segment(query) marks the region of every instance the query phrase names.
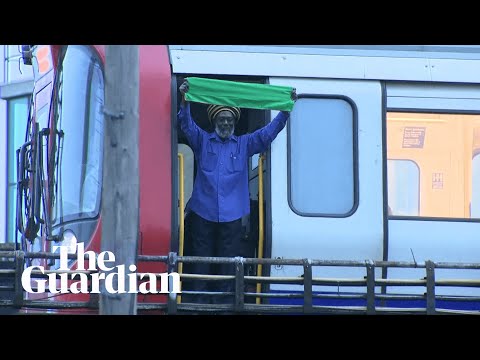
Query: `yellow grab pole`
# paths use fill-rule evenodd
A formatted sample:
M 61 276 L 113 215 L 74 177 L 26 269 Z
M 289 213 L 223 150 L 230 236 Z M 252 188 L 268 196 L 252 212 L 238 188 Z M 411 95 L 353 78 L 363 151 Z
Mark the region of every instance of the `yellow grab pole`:
M 184 256 L 184 157 L 182 153 L 178 153 L 179 167 L 179 256 Z M 179 271 L 179 274 L 182 274 L 183 268 L 183 262 L 180 262 L 178 267 Z M 177 298 L 177 303 L 181 303 L 181 294 Z M 180 290 L 182 285 L 180 282 Z
M 258 169 L 258 187 L 259 193 L 258 191 L 259 213 L 259 229 L 258 252 L 258 257 L 259 259 L 263 258 L 264 244 L 264 220 L 263 211 L 264 213 L 263 204 L 263 196 L 264 198 L 263 189 L 263 164 L 264 154 L 260 154 L 259 158 Z M 262 276 L 262 264 L 257 264 L 257 276 Z M 257 283 L 256 288 L 256 292 L 259 293 L 261 292 L 261 283 Z M 259 296 L 256 299 L 256 304 L 260 304 L 261 300 Z

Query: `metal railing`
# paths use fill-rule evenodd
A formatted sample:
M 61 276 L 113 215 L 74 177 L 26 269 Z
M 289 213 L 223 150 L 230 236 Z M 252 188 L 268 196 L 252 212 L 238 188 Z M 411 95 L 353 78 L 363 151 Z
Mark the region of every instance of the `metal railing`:
M 180 264 L 208 263 L 213 264 L 232 264 L 236 272 L 231 275 L 206 275 L 186 273 L 179 274 L 181 281 L 185 284 L 189 281 L 204 281 L 209 283 L 221 281 L 231 281 L 234 285 L 234 291 L 224 292 L 182 290 L 181 294 L 168 293 L 162 302 L 138 302 L 138 311 L 160 310 L 167 314 L 237 313 L 244 314 L 480 314 L 480 295 L 462 295 L 464 291 L 452 292 L 448 295 L 440 294 L 437 288 L 448 287 L 453 289 L 480 288 L 480 277 L 476 274 L 472 279 L 457 278 L 437 278 L 438 270 L 463 270 L 480 271 L 480 263 L 412 262 L 384 261 L 347 261 L 300 259 L 281 259 L 231 258 L 179 256 L 175 253 L 171 253 L 167 256 L 138 256 L 137 263 L 155 262 L 165 263 L 168 273 L 177 272 Z M 98 298 L 90 294 L 90 301 L 74 301 L 30 300 L 25 298 L 25 293 L 21 283 L 26 258 L 58 259 L 60 255 L 48 253 L 25 253 L 21 251 L 0 251 L 0 260 L 9 259 L 12 265 L 11 269 L 0 269 L 0 279 L 10 278 L 10 285 L 0 285 L 0 296 L 3 290 L 14 294 L 8 299 L 0 298 L 0 306 L 19 308 L 54 309 L 98 309 Z M 303 274 L 297 276 L 260 276 L 256 274 L 250 275 L 252 269 L 257 269 L 260 264 L 265 270 L 273 266 L 294 267 Z M 325 267 L 357 268 L 364 269 L 364 276 L 345 278 L 321 276 Z M 396 268 L 413 269 L 424 273 L 418 278 L 411 276 L 404 278 L 384 278 L 376 275 L 382 273 L 381 268 L 392 269 Z M 45 270 L 44 275 L 39 271 L 32 271 L 32 277 L 45 277 L 53 273 L 57 276 L 61 273 L 66 273 L 70 276 L 80 271 Z M 193 302 L 200 294 L 207 298 L 223 298 L 229 303 L 203 304 Z M 391 289 L 401 287 L 410 291 L 395 292 Z M 289 285 L 287 290 L 279 291 L 278 286 Z M 83 271 L 88 277 L 98 271 Z M 75 258 L 75 254 L 68 257 Z

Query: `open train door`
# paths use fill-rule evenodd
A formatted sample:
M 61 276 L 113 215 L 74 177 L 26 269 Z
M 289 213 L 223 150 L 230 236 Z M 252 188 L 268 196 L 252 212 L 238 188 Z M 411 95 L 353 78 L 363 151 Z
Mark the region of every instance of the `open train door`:
M 287 131 L 281 132 L 271 146 L 270 163 L 271 205 L 267 212 L 271 217 L 267 224 L 267 236 L 271 235 L 271 258 L 296 259 L 300 258 L 331 260 L 382 260 L 384 248 L 384 220 L 383 161 L 382 110 L 383 94 L 381 82 L 376 81 L 270 78 L 270 84 L 296 87 L 299 96 L 287 125 Z M 366 268 L 313 267 L 313 277 L 363 278 L 366 274 Z M 270 276 L 303 276 L 303 266 L 271 266 Z M 280 285 L 272 284 L 270 290 L 303 290 L 303 285 Z M 355 288 L 324 287 L 314 286 L 314 291 L 355 291 Z

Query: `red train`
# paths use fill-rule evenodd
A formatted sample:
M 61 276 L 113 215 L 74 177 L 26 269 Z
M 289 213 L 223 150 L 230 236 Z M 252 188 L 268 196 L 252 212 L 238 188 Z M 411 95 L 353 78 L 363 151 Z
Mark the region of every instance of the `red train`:
M 378 301 L 394 307 L 431 308 L 433 303 L 424 297 L 426 283 L 422 282 L 430 260 L 441 269 L 434 280 L 437 308 L 479 310 L 478 302 L 463 301 L 454 303 L 454 299 L 479 295 L 475 286 L 458 289 L 448 280 L 455 278 L 454 269 L 466 264 L 458 277 L 475 283 L 480 261 L 476 236 L 480 230 L 478 214 L 478 162 L 461 149 L 454 151 L 469 170 L 464 173 L 442 166 L 429 145 L 449 142 L 454 147 L 462 143 L 452 133 L 430 132 L 430 124 L 461 120 L 475 134 L 479 112 L 480 61 L 473 56 L 479 49 L 473 48 L 458 53 L 448 47 L 430 50 L 373 47 L 257 46 L 143 46 L 139 47 L 139 115 L 140 226 L 138 256 L 178 253 L 184 236 L 188 254 L 188 221 L 183 233 L 183 206 L 190 196 L 195 172 L 195 158 L 175 121 L 180 100 L 178 87 L 186 76 L 194 76 L 296 87 L 299 96 L 286 129 L 275 140 L 267 154 L 249 159 L 249 181 L 251 214 L 243 219 L 244 238 L 250 250 L 246 257 L 272 259 L 263 268 L 249 263 L 245 275 L 253 277 L 259 275 L 289 279 L 285 284 L 255 285 L 247 290 L 258 294 L 252 298 L 257 304 L 296 303 L 303 301 L 304 281 L 313 281 L 313 292 L 324 302 L 310 301 L 308 306 L 359 306 L 367 312 L 378 305 L 360 285 L 370 289 Z M 26 142 L 19 152 L 18 234 L 22 249 L 33 252 L 51 252 L 53 245 L 73 245 L 82 242 L 87 250 L 100 251 L 105 72 L 105 46 L 69 45 L 24 46 L 24 61 L 33 63 L 35 83 Z M 242 108 L 242 120 L 236 130 L 237 134 L 255 131 L 270 121 L 277 112 Z M 450 214 L 440 206 L 424 207 L 427 201 L 437 204 L 453 197 L 462 188 L 462 203 Z M 193 103 L 192 112 L 200 127 L 207 129 L 209 124 L 205 105 Z M 163 272 L 167 270 L 165 263 L 140 262 L 140 272 Z M 71 294 L 49 298 L 71 301 L 91 300 L 91 296 Z M 38 259 L 28 264 L 40 264 L 48 269 L 58 269 L 58 260 Z M 139 302 L 166 302 L 166 296 L 139 295 Z M 397 161 L 420 159 L 422 165 L 415 167 Z M 261 292 L 278 294 L 269 300 L 257 296 Z M 456 172 L 459 178 L 450 183 L 449 171 Z M 307 259 L 319 259 L 312 271 Z M 281 261 L 286 259 L 300 259 L 291 266 Z M 332 295 L 343 293 L 345 298 L 330 300 Z M 468 57 L 468 67 L 462 65 L 461 56 Z M 324 279 L 329 276 L 340 279 L 333 283 Z M 384 267 L 387 262 L 396 263 L 389 269 Z M 405 280 L 403 286 L 391 286 Z M 365 278 L 373 276 L 372 284 Z

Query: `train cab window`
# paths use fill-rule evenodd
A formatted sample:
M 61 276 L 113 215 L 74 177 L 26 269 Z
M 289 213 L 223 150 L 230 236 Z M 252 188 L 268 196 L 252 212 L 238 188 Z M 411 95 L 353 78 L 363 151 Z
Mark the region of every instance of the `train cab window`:
M 467 114 L 441 113 L 387 112 L 388 197 L 389 206 L 392 211 L 391 215 L 445 218 L 480 218 L 480 159 L 476 154 L 480 152 L 480 115 Z
M 8 210 L 7 241 L 13 242 L 15 238 L 15 218 L 17 185 L 16 181 L 17 177 L 16 160 L 16 151 L 25 141 L 25 132 L 28 116 L 28 112 L 30 100 L 28 96 L 24 96 L 11 99 L 10 98 L 7 104 L 7 112 L 8 116 L 7 129 L 7 152 L 8 156 L 7 161 L 7 172 L 8 176 L 7 195 L 7 212 Z
M 66 221 L 96 217 L 100 210 L 100 206 L 102 179 L 102 166 L 104 83 L 103 72 L 100 58 L 86 46 L 68 46 L 63 49 L 64 53 L 60 57 L 61 61 L 55 86 L 57 97 L 54 109 L 54 124 L 57 134 L 63 134 L 57 138 L 56 160 L 54 195 L 55 200 L 52 211 L 53 225 Z
M 417 216 L 419 213 L 419 179 L 420 177 L 418 165 L 414 162 L 410 160 L 388 160 L 388 177 L 389 181 L 388 194 L 389 215 Z
M 355 174 L 354 159 L 355 153 L 354 146 L 356 142 L 354 138 L 356 121 L 354 107 L 346 98 L 301 97 L 297 101 L 289 122 L 289 198 L 291 209 L 300 215 L 309 216 L 348 216 L 353 210 L 355 206 Z

